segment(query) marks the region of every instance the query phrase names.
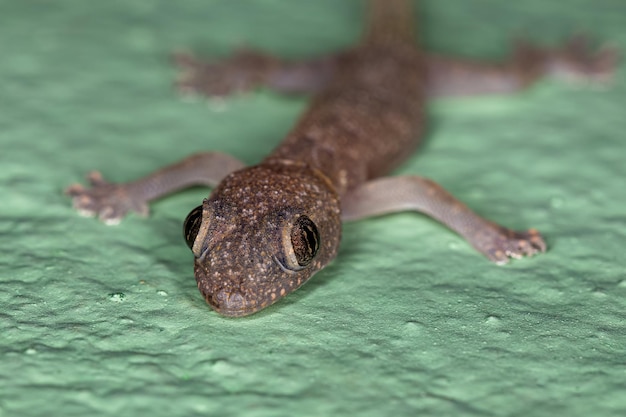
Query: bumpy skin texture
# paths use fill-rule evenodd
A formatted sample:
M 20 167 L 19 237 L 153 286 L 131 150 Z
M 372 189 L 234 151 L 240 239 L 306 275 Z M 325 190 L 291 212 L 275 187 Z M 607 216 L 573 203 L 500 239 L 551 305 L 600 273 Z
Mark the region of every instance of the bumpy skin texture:
M 325 173 L 342 196 L 367 180 L 385 174 L 410 155 L 419 143 L 424 125 L 425 85 L 425 76 L 422 56 L 412 44 L 396 42 L 389 44 L 364 44 L 338 57 L 335 76 L 324 91 L 314 98 L 309 108 L 283 142 L 266 160 L 287 159 L 306 162 Z
M 423 134 L 425 100 L 431 96 L 509 93 L 528 86 L 541 77 L 554 76 L 577 82 L 609 82 L 619 56 L 612 47 L 593 51 L 582 37 L 575 37 L 557 48 L 543 48 L 519 42 L 509 58 L 501 62 L 483 62 L 425 53 L 417 49 L 409 0 L 370 0 L 370 16 L 361 42 L 350 50 L 309 61 L 290 62 L 256 51 L 242 51 L 223 61 L 206 63 L 188 54 L 177 54 L 176 61 L 182 70 L 177 84 L 182 93 L 222 96 L 264 85 L 284 93 L 315 92 L 315 98 L 286 139 L 257 166 L 242 169 L 243 164 L 230 156 L 213 152 L 196 154 L 138 180 L 123 184 L 109 184 L 97 173 L 91 174 L 92 189 L 75 184 L 66 190 L 81 214 L 98 215 L 104 222 L 117 223 L 129 210 L 147 214 L 149 201 L 191 185 L 219 185 L 201 207 L 192 211 L 185 222 L 185 237 L 195 256 L 195 275 L 199 288 L 210 306 L 225 316 L 249 315 L 269 305 L 299 287 L 335 257 L 341 236 L 341 221 L 409 210 L 426 214 L 458 233 L 481 254 L 497 264 L 546 251 L 546 245 L 538 230 L 514 231 L 482 218 L 433 181 L 419 176 L 382 177 L 413 152 Z
M 199 289 L 207 301 L 216 311 L 229 316 L 247 315 L 268 306 L 300 286 L 335 257 L 338 249 L 341 226 L 339 199 L 326 178 L 306 165 L 283 161 L 274 163 L 268 163 L 238 171 L 226 177 L 203 204 L 202 224 L 192 249 L 195 256 L 194 270 Z M 320 247 L 311 264 L 291 270 L 287 257 L 294 256 L 288 233 L 296 220 L 304 215 L 318 227 Z

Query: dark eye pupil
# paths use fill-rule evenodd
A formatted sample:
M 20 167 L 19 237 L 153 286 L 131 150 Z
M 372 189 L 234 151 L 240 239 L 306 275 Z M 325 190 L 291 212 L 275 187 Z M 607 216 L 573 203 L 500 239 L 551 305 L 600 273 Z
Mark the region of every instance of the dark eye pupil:
M 196 238 L 200 228 L 202 222 L 202 218 L 203 206 L 201 205 L 192 210 L 185 219 L 184 224 L 184 237 L 189 248 L 192 249 Z
M 318 252 L 320 244 L 320 236 L 316 226 L 307 216 L 300 216 L 296 221 L 291 232 L 291 240 L 297 261 L 300 266 L 306 266 L 311 262 Z

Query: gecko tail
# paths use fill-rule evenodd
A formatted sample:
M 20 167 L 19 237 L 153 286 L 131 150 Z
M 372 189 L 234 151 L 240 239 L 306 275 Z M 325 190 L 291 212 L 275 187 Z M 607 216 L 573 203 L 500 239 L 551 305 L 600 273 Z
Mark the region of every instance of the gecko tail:
M 415 22 L 413 16 L 413 9 L 412 4 L 414 0 L 369 0 L 368 20 L 363 38 L 363 43 L 376 44 L 403 43 L 414 43 L 416 39 L 415 28 Z

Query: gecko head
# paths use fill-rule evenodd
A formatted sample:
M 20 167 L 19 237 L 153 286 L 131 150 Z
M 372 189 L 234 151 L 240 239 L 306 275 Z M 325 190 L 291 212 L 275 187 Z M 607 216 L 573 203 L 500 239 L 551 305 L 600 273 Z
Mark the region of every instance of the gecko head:
M 299 287 L 336 256 L 341 232 L 339 200 L 331 184 L 322 176 L 303 164 L 267 163 L 235 172 L 226 177 L 202 205 L 191 211 L 184 224 L 185 238 L 195 257 L 194 273 L 199 289 L 211 307 L 225 316 L 242 316 L 254 313 L 272 304 Z

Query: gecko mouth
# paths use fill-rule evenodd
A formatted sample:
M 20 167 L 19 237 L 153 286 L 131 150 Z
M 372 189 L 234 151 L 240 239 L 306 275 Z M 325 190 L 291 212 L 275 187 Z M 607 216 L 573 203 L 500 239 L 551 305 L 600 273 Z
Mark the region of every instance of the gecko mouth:
M 199 291 L 204 296 L 205 300 L 214 310 L 222 315 L 232 317 L 239 317 L 249 315 L 254 313 L 267 306 L 248 296 L 246 298 L 246 293 L 237 288 L 229 287 L 224 287 L 215 282 L 215 279 L 211 277 L 204 262 L 200 262 L 196 259 L 194 273 Z
M 222 315 L 230 317 L 239 317 L 249 315 L 258 311 L 263 307 L 253 300 L 247 299 L 243 293 L 237 290 L 217 289 L 214 291 L 207 291 L 199 282 L 198 286 L 206 301 L 214 310 Z
M 246 300 L 245 296 L 240 291 L 228 291 L 223 289 L 211 296 L 207 296 L 205 297 L 209 305 L 220 314 L 231 317 L 237 317 L 249 315 L 256 312 L 260 309 L 256 304 L 256 302 L 250 302 L 250 300 Z

